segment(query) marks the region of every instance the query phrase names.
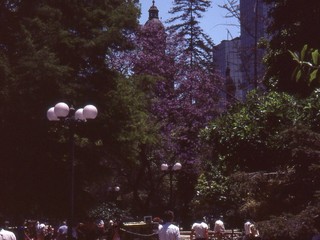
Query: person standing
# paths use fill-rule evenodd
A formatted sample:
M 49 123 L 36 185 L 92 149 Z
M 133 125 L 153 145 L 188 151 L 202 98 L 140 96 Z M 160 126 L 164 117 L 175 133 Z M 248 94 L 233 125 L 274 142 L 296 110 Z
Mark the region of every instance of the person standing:
M 44 223 L 39 223 L 41 222 L 37 221 L 36 226 L 36 239 L 39 240 L 44 240 L 45 236 L 45 227 L 46 227 Z
M 159 226 L 158 237 L 159 235 L 159 240 L 179 240 L 180 236 L 180 231 L 178 227 L 172 223 L 174 218 L 174 214 L 173 212 L 168 210 L 169 211 L 165 211 L 163 217 L 164 224 L 160 225 Z
M 244 223 L 244 229 L 245 233 L 244 240 L 248 240 L 252 239 L 259 238 L 259 232 L 255 225 L 256 224 L 254 224 L 250 221 L 249 220 Z
M 260 239 L 260 235 L 258 230 L 255 224 L 251 224 L 250 226 L 250 230 L 251 234 L 250 232 L 251 236 L 251 239 Z
M 4 229 L 5 227 L 5 221 L 3 216 L 0 216 L 0 240 L 16 240 L 16 238 L 15 234 L 11 231 L 6 230 Z
M 97 232 L 98 238 L 99 240 L 103 240 L 105 236 L 106 232 L 104 221 L 101 219 L 97 224 Z
M 250 239 L 251 231 L 250 232 L 250 227 L 251 223 L 250 220 L 247 220 L 244 224 L 244 238 L 242 239 L 246 240 Z
M 113 226 L 112 240 L 119 240 L 121 239 L 120 232 L 120 226 L 121 222 L 119 220 L 115 220 L 113 223 L 113 224 L 112 228 Z
M 215 221 L 214 230 L 214 235 L 218 238 L 216 239 L 221 240 L 225 231 L 225 227 L 223 221 L 222 222 L 222 217 L 219 217 L 221 218 Z
M 152 222 L 156 224 L 154 228 L 156 229 L 153 229 L 154 233 L 158 234 L 159 229 L 162 227 L 163 221 L 160 217 L 156 217 L 152 220 L 154 221 Z
M 190 236 L 190 240 L 193 240 L 193 235 L 195 236 L 195 240 L 208 240 L 208 226 L 205 222 L 200 220 L 201 221 L 197 221 L 192 225 L 191 230 Z
M 59 240 L 66 240 L 67 238 L 68 227 L 66 221 L 63 221 L 61 225 L 59 227 L 57 231 L 57 235 L 56 239 Z

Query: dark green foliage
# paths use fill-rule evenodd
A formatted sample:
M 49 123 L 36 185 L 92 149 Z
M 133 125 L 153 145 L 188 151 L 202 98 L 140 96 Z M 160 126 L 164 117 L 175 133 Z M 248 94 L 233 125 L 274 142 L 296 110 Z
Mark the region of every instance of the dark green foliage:
M 319 92 L 315 91 L 308 99 L 298 100 L 288 94 L 272 92 L 261 95 L 251 92 L 246 103 L 234 106 L 229 113 L 213 121 L 210 127 L 203 132 L 212 147 L 211 152 L 212 164 L 217 168 L 205 177 L 206 181 L 211 186 L 215 186 L 210 179 L 219 179 L 222 189 L 215 187 L 218 192 L 213 191 L 215 198 L 225 196 L 229 203 L 225 205 L 224 211 L 230 219 L 235 222 L 250 218 L 258 222 L 261 232 L 273 240 L 281 238 L 292 239 L 308 238 L 312 233 L 312 226 L 320 212 L 318 195 L 320 178 L 319 177 L 320 142 L 319 125 Z M 285 225 L 281 231 L 272 231 L 275 222 L 280 226 Z M 204 188 L 204 184 L 199 183 L 199 187 Z M 221 173 L 225 180 L 220 177 Z
M 88 215 L 94 219 L 101 219 L 105 221 L 103 222 L 106 222 L 111 219 L 129 219 L 130 214 L 129 213 L 129 212 L 119 209 L 116 204 L 110 203 L 106 203 L 101 204 L 93 209 L 89 210 L 89 211 Z
M 206 163 L 203 173 L 198 177 L 198 181 L 196 187 L 196 192 L 193 199 L 192 203 L 192 211 L 193 215 L 197 215 L 199 213 L 204 216 L 208 213 L 208 209 L 210 209 L 213 204 L 215 208 L 209 213 L 218 216 L 223 215 L 225 210 L 227 201 L 226 197 L 228 189 L 226 182 L 226 178 L 225 174 L 222 169 L 218 168 L 216 164 L 212 163 Z
M 309 95 L 317 84 L 313 83 L 310 85 L 302 81 L 295 82 L 291 77 L 296 64 L 290 61 L 291 57 L 287 50 L 296 51 L 300 51 L 306 43 L 310 48 L 319 49 L 320 47 L 320 37 L 317 28 L 312 26 L 318 26 L 320 23 L 319 13 L 320 15 L 320 2 L 316 0 L 310 0 L 307 5 L 304 0 L 278 0 L 274 1 L 268 0 L 263 1 L 271 4 L 270 17 L 272 20 L 268 30 L 271 36 L 270 44 L 266 58 L 267 67 L 266 82 L 270 87 L 284 91 L 304 96 Z
M 313 237 L 315 229 L 314 226 L 318 225 L 320 211 L 319 210 L 320 207 L 319 204 L 315 206 L 309 206 L 298 214 L 297 215 L 289 214 L 284 213 L 281 217 L 271 217 L 270 221 L 261 221 L 257 226 L 264 229 L 263 233 L 266 238 L 271 239 L 309 239 Z
M 150 102 L 148 96 L 149 90 L 154 83 L 147 77 L 136 77 L 131 79 L 123 78 L 117 85 L 117 89 L 110 92 L 110 101 L 109 103 L 110 109 L 105 112 L 110 115 L 110 121 L 105 124 L 111 135 L 107 137 L 108 141 L 106 145 L 108 159 L 106 159 L 105 163 L 107 167 L 114 167 L 115 171 L 114 175 L 121 183 L 122 188 L 121 192 L 126 195 L 124 205 L 135 211 L 148 211 L 150 202 L 154 195 L 153 185 L 157 183 L 154 179 L 158 179 L 159 172 L 157 168 L 160 165 L 155 165 L 150 156 L 150 150 L 151 146 L 158 144 L 157 125 L 148 113 Z M 143 85 L 145 92 L 141 90 Z
M 319 65 L 320 57 L 319 50 L 317 49 L 311 49 L 306 45 L 305 44 L 300 53 L 289 51 L 293 59 L 296 63 L 297 65 L 293 73 L 293 78 L 297 81 L 302 81 L 306 82 L 310 86 L 312 83 L 312 86 L 319 84 L 320 80 Z
M 112 49 L 126 49 L 130 47 L 128 36 L 136 27 L 139 10 L 129 1 L 49 1 L 2 1 L 0 5 L 0 80 L 1 89 L 0 94 L 1 104 L 0 111 L 2 118 L 0 125 L 2 136 L 0 141 L 3 166 L 6 170 L 1 178 L 1 183 L 7 193 L 1 200 L 1 211 L 13 214 L 56 216 L 65 217 L 68 196 L 66 180 L 68 173 L 67 162 L 69 151 L 67 130 L 58 124 L 53 126 L 46 118 L 46 110 L 59 101 L 63 101 L 77 108 L 89 103 L 95 104 L 101 113 L 110 108 L 108 92 L 117 89 L 117 76 L 107 69 L 105 57 Z M 92 197 L 83 194 L 82 182 L 103 171 L 95 172 L 104 153 L 101 148 L 107 141 L 103 135 L 107 135 L 102 122 L 107 121 L 110 116 L 101 114 L 94 123 L 89 123 L 84 127 L 78 126 L 76 140 L 77 184 L 77 207 L 80 214 Z
M 287 125 L 294 121 L 293 116 L 294 112 L 290 107 L 294 102 L 293 98 L 288 95 L 273 93 L 261 97 L 257 94 L 253 92 L 248 97 L 246 104 L 240 104 L 234 106 L 234 110 L 218 119 L 211 125 L 211 129 L 215 131 L 211 139 L 214 141 L 215 146 L 214 150 L 228 157 L 232 153 L 238 153 L 233 156 L 231 170 L 235 167 L 248 168 L 253 171 L 269 168 L 272 168 L 273 163 L 278 160 L 268 157 L 271 153 L 268 149 L 269 147 L 273 148 L 273 138 L 277 137 L 274 133 L 285 129 Z M 261 104 L 261 101 L 266 101 L 266 104 Z M 245 163 L 242 167 L 242 163 Z

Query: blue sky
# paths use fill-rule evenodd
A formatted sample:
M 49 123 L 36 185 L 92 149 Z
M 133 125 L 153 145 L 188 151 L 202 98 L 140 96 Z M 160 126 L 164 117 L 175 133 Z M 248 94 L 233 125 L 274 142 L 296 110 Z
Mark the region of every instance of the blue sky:
M 238 25 L 238 20 L 233 18 L 225 18 L 227 11 L 217 6 L 225 4 L 225 0 L 213 0 L 211 5 L 212 5 L 204 15 L 204 16 L 201 20 L 201 26 L 205 33 L 210 36 L 215 44 L 219 44 L 223 40 L 229 40 L 236 37 L 240 35 L 240 29 Z M 173 0 L 155 0 L 155 4 L 159 11 L 159 17 L 164 24 L 166 20 L 173 16 L 167 12 L 172 8 L 173 4 L 172 5 Z M 140 19 L 140 23 L 143 24 L 147 21 L 148 17 L 148 10 L 152 4 L 152 0 L 140 0 L 141 6 L 142 15 Z

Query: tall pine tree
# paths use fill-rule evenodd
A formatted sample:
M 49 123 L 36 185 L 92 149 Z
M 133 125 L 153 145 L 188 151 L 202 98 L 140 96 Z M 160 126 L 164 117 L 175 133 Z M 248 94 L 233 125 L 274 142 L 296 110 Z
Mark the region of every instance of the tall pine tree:
M 184 51 L 189 54 L 188 64 L 192 66 L 198 64 L 203 67 L 210 69 L 212 61 L 212 51 L 213 43 L 210 37 L 206 34 L 200 26 L 200 20 L 203 16 L 203 14 L 211 5 L 210 1 L 206 0 L 173 0 L 174 7 L 168 12 L 176 16 L 168 20 L 168 23 L 172 24 L 168 29 L 180 34 L 185 38 L 187 42 L 187 46 Z

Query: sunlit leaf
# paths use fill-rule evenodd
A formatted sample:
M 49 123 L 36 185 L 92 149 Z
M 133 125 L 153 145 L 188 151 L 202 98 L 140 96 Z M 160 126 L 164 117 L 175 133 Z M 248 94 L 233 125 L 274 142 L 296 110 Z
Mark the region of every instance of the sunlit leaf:
M 301 51 L 301 61 L 303 61 L 305 57 L 308 47 L 307 43 L 306 46 L 305 44 Z
M 302 72 L 300 68 L 296 75 L 296 81 L 299 81 L 302 75 Z
M 314 80 L 316 79 L 318 71 L 318 69 L 316 69 L 312 71 L 310 75 L 309 82 L 309 84 Z
M 319 52 L 320 51 L 316 50 L 311 53 L 312 55 L 313 64 L 316 65 L 318 65 L 319 53 Z

